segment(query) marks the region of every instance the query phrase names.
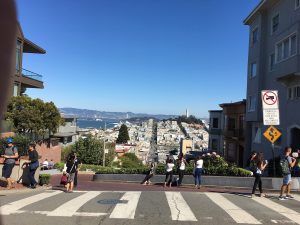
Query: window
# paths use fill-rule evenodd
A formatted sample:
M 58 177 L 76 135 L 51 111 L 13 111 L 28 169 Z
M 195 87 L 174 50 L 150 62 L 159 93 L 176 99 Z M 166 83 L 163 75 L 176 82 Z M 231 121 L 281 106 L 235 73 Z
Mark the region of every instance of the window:
M 294 34 L 292 35 L 280 42 L 276 44 L 276 62 L 279 62 L 293 56 L 297 54 L 297 36 L 298 35 Z
M 18 95 L 19 91 L 18 93 L 19 85 L 18 84 L 14 84 L 13 92 L 13 96 L 18 96 Z
M 218 128 L 219 126 L 218 127 L 219 119 L 217 118 L 213 118 L 213 122 L 212 126 L 213 124 L 212 128 Z
M 295 0 L 295 9 L 298 9 L 300 6 L 300 0 Z
M 289 100 L 293 99 L 293 93 L 292 90 L 293 92 L 292 88 L 288 88 L 288 98 Z
M 277 62 L 278 62 L 282 60 L 282 48 L 283 44 L 282 43 L 278 43 L 280 44 L 277 44 Z
M 274 70 L 275 58 L 275 54 L 274 53 L 270 55 L 270 66 L 269 70 L 272 71 Z
M 16 73 L 19 73 L 21 65 L 20 66 L 21 62 L 20 64 L 21 54 L 21 45 L 22 45 L 21 41 L 18 40 L 17 42 L 16 49 Z
M 288 90 L 288 99 L 290 100 L 300 98 L 300 86 L 292 86 L 294 87 L 289 87 Z
M 248 107 L 248 112 L 252 112 L 256 110 L 256 97 L 252 96 L 249 96 Z
M 212 139 L 212 150 L 213 150 L 217 151 L 218 149 L 218 140 L 216 139 Z
M 255 127 L 255 136 L 253 142 L 253 143 L 260 144 L 261 142 L 261 135 L 262 137 L 261 132 L 261 128 L 257 127 L 256 129 Z
M 257 73 L 257 64 L 255 63 L 251 63 L 250 72 L 250 78 L 256 77 Z
M 258 28 L 255 28 L 252 33 L 252 44 L 255 44 L 258 40 Z
M 297 37 L 295 33 L 294 35 L 292 35 L 291 39 L 290 43 L 291 41 L 291 56 L 295 55 L 297 52 Z
M 228 118 L 228 130 L 234 130 L 235 128 L 235 119 L 233 118 Z
M 272 33 L 276 32 L 278 30 L 279 24 L 279 14 L 275 15 L 272 19 Z

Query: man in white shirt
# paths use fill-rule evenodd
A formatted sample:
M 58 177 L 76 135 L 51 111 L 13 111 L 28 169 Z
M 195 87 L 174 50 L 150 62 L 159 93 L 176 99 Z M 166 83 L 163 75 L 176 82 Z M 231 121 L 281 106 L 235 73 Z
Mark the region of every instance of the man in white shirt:
M 45 160 L 42 164 L 42 169 L 44 170 L 48 170 L 49 166 L 49 163 L 46 158 Z

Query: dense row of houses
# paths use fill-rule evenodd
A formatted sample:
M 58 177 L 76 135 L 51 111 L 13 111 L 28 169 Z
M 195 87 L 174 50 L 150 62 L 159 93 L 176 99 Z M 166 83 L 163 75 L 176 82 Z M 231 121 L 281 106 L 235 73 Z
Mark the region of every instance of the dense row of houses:
M 299 44 L 300 18 L 300 0 L 262 0 L 244 21 L 245 25 L 249 26 L 249 46 L 246 101 L 219 105 L 224 109 L 222 110 L 209 111 L 210 115 L 210 135 L 209 148 L 221 152 L 229 161 L 235 162 L 240 165 L 245 165 L 246 160 L 249 156 L 251 151 L 259 151 L 264 153 L 266 158 L 271 158 L 272 154 L 271 145 L 269 141 L 262 136 L 268 127 L 263 125 L 263 119 L 261 93 L 262 90 L 278 90 L 279 100 L 280 125 L 276 127 L 283 134 L 275 144 L 275 156 L 280 155 L 284 147 L 290 146 L 295 150 L 300 149 L 300 118 L 297 112 L 300 111 L 300 67 Z

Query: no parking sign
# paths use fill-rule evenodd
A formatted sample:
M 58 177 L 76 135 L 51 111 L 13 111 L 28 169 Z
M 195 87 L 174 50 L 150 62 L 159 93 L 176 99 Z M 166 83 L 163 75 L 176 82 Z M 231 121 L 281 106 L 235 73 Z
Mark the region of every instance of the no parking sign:
M 279 102 L 278 91 L 276 90 L 263 90 L 261 93 L 262 98 L 263 114 L 264 125 L 280 125 L 279 112 Z

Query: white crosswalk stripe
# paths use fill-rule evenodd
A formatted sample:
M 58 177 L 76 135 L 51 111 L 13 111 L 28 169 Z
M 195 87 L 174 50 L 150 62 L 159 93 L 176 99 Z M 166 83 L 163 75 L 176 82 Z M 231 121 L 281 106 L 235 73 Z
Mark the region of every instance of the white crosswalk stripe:
M 226 194 L 214 193 L 193 193 L 183 194 L 179 192 L 165 192 L 162 196 L 166 195 L 165 202 L 161 205 L 153 205 L 153 207 L 158 207 L 159 210 L 165 210 L 163 216 L 170 220 L 176 221 L 195 222 L 218 220 L 218 215 L 214 215 L 214 210 L 208 210 L 204 207 L 217 205 L 217 211 L 225 217 L 224 219 L 239 224 L 245 224 L 280 223 L 296 223 L 300 225 L 300 212 L 294 210 L 287 207 L 288 202 L 284 203 L 279 201 L 266 198 L 256 198 L 250 199 L 243 196 L 231 196 Z M 96 191 L 78 192 L 74 194 L 65 194 L 61 191 L 46 191 L 46 192 L 38 194 L 16 201 L 7 204 L 0 207 L 0 215 L 35 214 L 48 217 L 104 217 L 112 219 L 136 219 L 147 216 L 147 212 L 148 204 L 140 200 L 143 193 L 143 198 L 149 199 L 149 193 L 132 191 L 134 192 Z M 259 206 L 263 207 L 271 214 L 275 216 L 267 219 L 262 211 L 258 212 L 252 209 Z M 291 207 L 296 207 L 292 201 L 300 202 L 300 197 L 295 194 L 295 200 L 289 200 Z M 56 205 L 51 205 L 45 207 L 43 200 L 49 199 Z M 248 206 L 239 202 L 246 200 L 251 204 L 250 210 L 242 209 Z M 109 202 L 108 206 L 103 205 L 104 199 Z M 207 205 L 203 201 L 209 201 Z M 52 201 L 51 197 L 55 197 Z M 166 208 L 169 207 L 170 211 Z
M 23 199 L 10 203 L 1 207 L 0 206 L 0 211 L 1 215 L 8 215 L 16 213 L 22 213 L 22 211 L 18 211 L 22 208 L 26 206 L 48 198 L 52 197 L 61 193 L 61 191 L 56 191 L 52 192 L 47 192 L 36 195 Z
M 280 205 L 280 204 L 273 201 L 269 199 L 265 198 L 253 198 L 254 201 L 264 206 L 273 210 L 289 219 L 298 224 L 300 224 L 300 213 L 297 212 L 284 206 Z
M 254 217 L 244 210 L 240 208 L 228 200 L 223 196 L 221 194 L 215 193 L 206 193 L 206 194 L 214 203 L 220 207 L 229 215 L 230 215 L 235 222 L 241 224 L 245 223 L 246 224 L 261 224 L 261 222 L 254 218 Z
M 196 217 L 195 216 L 190 208 L 184 199 L 180 192 L 165 192 L 166 196 L 171 212 L 171 214 L 172 220 L 183 221 L 197 221 Z
M 129 201 L 125 204 L 121 203 L 116 205 L 116 206 L 110 216 L 110 218 L 121 219 L 134 219 L 135 215 L 135 212 L 139 201 L 140 195 L 141 197 L 141 192 L 126 192 L 122 198 L 119 200 L 124 201 Z
M 101 192 L 95 191 L 90 191 L 78 197 L 67 202 L 56 209 L 53 211 L 46 214 L 49 216 L 59 216 L 72 217 L 77 211 L 80 208 L 86 203 L 92 199 L 96 197 L 101 194 Z

